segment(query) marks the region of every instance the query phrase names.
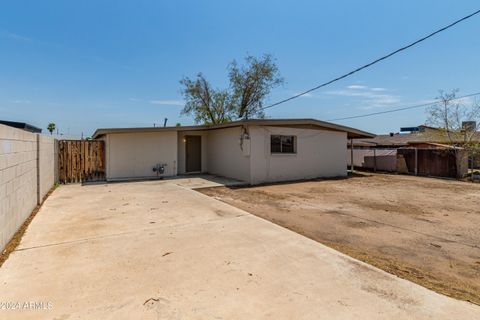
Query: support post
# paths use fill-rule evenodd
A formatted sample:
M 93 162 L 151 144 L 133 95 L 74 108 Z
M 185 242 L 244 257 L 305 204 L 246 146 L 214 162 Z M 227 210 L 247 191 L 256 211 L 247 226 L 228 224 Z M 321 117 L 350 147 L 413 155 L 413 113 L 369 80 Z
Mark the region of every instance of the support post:
M 377 168 L 377 163 L 376 154 L 376 150 L 375 148 L 373 149 L 374 153 L 374 172 L 376 172 Z
M 474 178 L 474 167 L 475 159 L 474 152 L 472 152 L 471 155 L 471 164 L 470 166 L 471 170 L 470 172 L 471 180 L 473 183 L 475 179 Z M 469 167 L 468 164 L 468 159 L 467 162 L 467 168 Z M 467 172 L 468 174 L 468 169 Z M 468 155 L 467 156 L 468 158 Z
M 415 150 L 415 176 L 419 175 L 418 174 L 418 150 L 417 148 L 413 149 Z
M 353 153 L 353 139 L 350 139 L 350 147 L 351 153 L 350 151 L 351 163 L 351 171 L 353 174 L 354 170 L 354 166 Z

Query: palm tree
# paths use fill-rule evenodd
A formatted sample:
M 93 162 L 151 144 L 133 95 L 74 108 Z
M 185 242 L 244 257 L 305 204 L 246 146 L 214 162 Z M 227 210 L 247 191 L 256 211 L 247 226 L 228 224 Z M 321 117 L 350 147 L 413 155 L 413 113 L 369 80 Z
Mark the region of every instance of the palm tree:
M 52 136 L 54 129 L 55 131 L 56 126 L 55 123 L 49 123 L 47 127 L 47 129 L 50 133 Z

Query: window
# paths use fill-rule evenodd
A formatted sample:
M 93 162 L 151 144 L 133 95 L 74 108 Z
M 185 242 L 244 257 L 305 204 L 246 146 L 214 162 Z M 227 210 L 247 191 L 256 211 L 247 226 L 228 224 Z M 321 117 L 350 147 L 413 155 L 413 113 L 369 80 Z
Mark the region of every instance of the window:
M 294 154 L 296 153 L 296 137 L 294 136 L 275 135 L 271 135 L 271 153 Z

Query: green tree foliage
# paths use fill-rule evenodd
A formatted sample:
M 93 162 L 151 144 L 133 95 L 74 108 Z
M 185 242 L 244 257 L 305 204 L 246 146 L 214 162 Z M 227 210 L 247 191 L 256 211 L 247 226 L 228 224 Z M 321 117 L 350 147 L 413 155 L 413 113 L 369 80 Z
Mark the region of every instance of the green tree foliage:
M 55 123 L 49 123 L 47 127 L 47 129 L 50 133 L 52 136 L 54 129 L 55 131 L 56 127 Z
M 263 101 L 273 88 L 282 84 L 284 80 L 280 76 L 278 68 L 271 55 L 265 55 L 261 58 L 256 58 L 252 56 L 246 57 L 244 66 L 239 66 L 234 60 L 229 67 L 229 76 L 232 95 L 232 100 L 237 118 L 242 119 L 246 119 L 254 117 L 263 118 L 264 114 L 262 109 L 263 105 Z
M 181 91 L 186 102 L 181 114 L 193 115 L 196 123 L 213 124 L 219 124 L 231 121 L 233 114 L 233 105 L 231 104 L 229 95 L 227 91 L 213 89 L 211 85 L 200 72 L 195 80 L 190 79 L 186 77 L 180 81 L 183 87 Z
M 280 75 L 277 65 L 271 55 L 265 55 L 260 58 L 249 56 L 245 57 L 245 64 L 241 66 L 235 61 L 229 64 L 228 69 L 229 81 L 230 83 L 228 89 L 215 89 L 205 78 L 200 72 L 194 80 L 186 77 L 180 81 L 182 87 L 181 92 L 186 102 L 182 114 L 189 115 L 193 115 L 196 123 L 211 124 L 219 124 L 239 119 L 260 118 L 264 118 L 264 113 L 262 109 L 264 100 L 269 94 L 272 89 L 282 84 L 283 80 Z

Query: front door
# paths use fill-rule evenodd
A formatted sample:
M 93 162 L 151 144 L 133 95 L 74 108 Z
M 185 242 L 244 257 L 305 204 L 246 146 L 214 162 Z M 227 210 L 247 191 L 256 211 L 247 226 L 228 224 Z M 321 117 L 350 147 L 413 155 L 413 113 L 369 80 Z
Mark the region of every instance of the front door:
M 201 136 L 186 136 L 186 172 L 201 172 Z

